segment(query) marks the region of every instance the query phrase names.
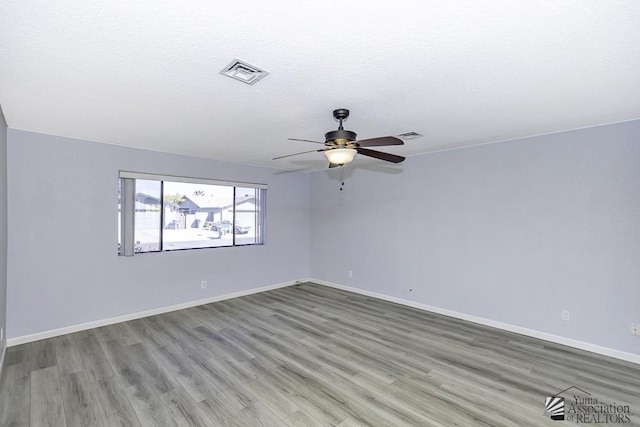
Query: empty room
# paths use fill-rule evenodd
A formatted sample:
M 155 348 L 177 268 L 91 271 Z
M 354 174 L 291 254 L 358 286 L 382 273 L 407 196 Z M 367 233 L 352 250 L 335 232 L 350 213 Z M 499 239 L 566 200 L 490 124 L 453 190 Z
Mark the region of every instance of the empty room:
M 361 1 L 268 2 L 54 1 L 0 0 L 0 426 L 477 426 L 640 425 L 640 2 L 630 0 L 365 2 Z

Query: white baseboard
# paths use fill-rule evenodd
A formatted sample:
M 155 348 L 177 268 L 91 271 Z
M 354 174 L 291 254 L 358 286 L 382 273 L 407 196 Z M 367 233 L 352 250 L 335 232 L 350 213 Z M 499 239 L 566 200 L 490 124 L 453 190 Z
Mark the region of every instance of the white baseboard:
M 293 285 L 298 281 L 291 281 L 237 292 L 178 304 L 114 317 L 60 328 L 8 339 L 6 347 L 14 346 L 44 339 L 95 328 L 123 322 L 151 316 L 215 302 L 267 291 Z
M 581 341 L 544 332 L 513 325 L 493 320 L 432 306 L 416 302 L 369 291 L 362 289 L 333 283 L 317 279 L 309 278 L 303 280 L 310 282 L 364 295 L 439 314 L 460 319 L 487 326 L 547 341 L 615 358 L 638 364 L 640 364 L 640 355 L 626 352 Z

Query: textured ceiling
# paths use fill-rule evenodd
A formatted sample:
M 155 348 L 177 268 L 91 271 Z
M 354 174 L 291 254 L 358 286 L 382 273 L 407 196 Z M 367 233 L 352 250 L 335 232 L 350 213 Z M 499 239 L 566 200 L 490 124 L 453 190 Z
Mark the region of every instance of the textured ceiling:
M 339 106 L 351 109 L 351 116 L 345 125 L 362 139 L 414 131 L 425 135 L 387 151 L 408 155 L 640 118 L 640 2 L 634 0 L 500 1 L 288 1 L 183 1 L 1 0 L 0 5 L 0 100 L 9 126 L 13 128 L 228 161 L 294 170 L 326 168 L 326 162 L 319 152 L 272 162 L 271 157 L 317 148 L 313 144 L 287 141 L 287 137 L 322 140 L 324 133 L 337 127 L 330 113 Z M 235 57 L 267 70 L 270 74 L 252 87 L 218 74 Z

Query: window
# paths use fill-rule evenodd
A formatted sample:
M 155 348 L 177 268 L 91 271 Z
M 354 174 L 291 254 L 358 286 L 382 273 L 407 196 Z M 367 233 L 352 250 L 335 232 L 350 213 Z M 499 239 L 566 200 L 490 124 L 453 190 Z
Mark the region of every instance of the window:
M 118 221 L 119 230 L 118 251 L 120 255 L 130 256 L 137 253 L 264 244 L 264 226 L 266 186 L 261 184 L 233 183 L 192 178 L 167 177 L 129 172 L 120 172 L 119 188 Z

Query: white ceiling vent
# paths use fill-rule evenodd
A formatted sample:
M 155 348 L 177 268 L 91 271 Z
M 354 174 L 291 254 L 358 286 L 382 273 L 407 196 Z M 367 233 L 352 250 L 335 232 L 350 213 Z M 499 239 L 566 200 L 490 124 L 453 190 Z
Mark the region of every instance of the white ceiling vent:
M 413 139 L 418 138 L 424 136 L 416 132 L 407 132 L 398 135 L 396 136 L 402 139 Z
M 226 67 L 221 70 L 220 74 L 222 74 L 250 85 L 252 85 L 270 73 L 268 72 L 238 59 L 233 59 Z

